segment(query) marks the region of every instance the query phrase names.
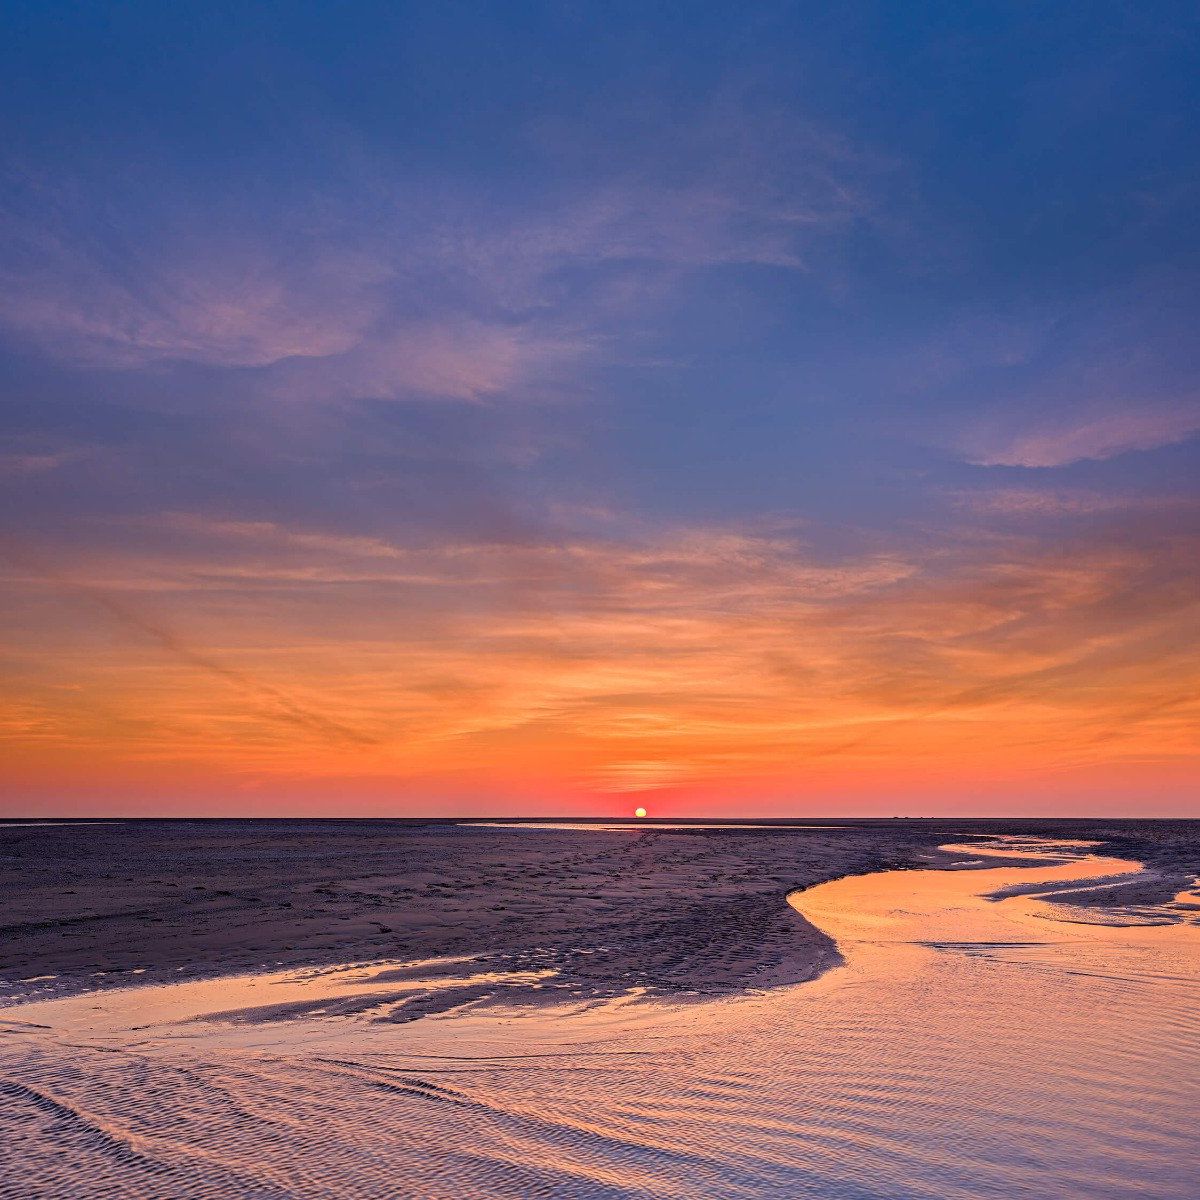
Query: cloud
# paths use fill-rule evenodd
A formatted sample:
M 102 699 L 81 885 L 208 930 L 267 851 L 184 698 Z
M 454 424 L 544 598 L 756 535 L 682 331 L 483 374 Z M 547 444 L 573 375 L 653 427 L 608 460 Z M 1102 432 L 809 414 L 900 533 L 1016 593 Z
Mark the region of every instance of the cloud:
M 102 369 L 161 372 L 179 363 L 240 373 L 241 386 L 269 399 L 479 399 L 562 389 L 565 371 L 626 340 L 638 341 L 694 273 L 735 266 L 805 271 L 810 250 L 835 238 L 870 212 L 865 168 L 850 151 L 793 120 L 780 124 L 727 112 L 700 115 L 678 132 L 695 144 L 683 160 L 657 127 L 642 128 L 617 162 L 596 162 L 585 181 L 559 183 L 556 163 L 531 195 L 480 196 L 474 187 L 411 177 L 381 158 L 369 167 L 332 161 L 320 188 L 302 196 L 270 185 L 206 200 L 161 169 L 87 180 L 13 172 L 0 189 L 0 324 L 55 359 Z
M 0 453 L 0 477 L 12 477 L 31 476 L 55 471 L 61 468 L 81 461 L 89 456 L 89 451 L 79 448 L 40 452 L 22 452 Z
M 633 761 L 612 764 L 597 771 L 591 782 L 600 792 L 625 793 L 656 790 L 672 786 L 686 779 L 688 774 L 687 765 L 675 762 Z
M 1000 534 L 968 525 L 912 533 L 906 548 L 828 561 L 795 536 L 716 526 L 643 528 L 638 536 L 546 536 L 521 543 L 403 540 L 279 523 L 176 514 L 157 524 L 93 524 L 90 543 L 73 551 L 73 579 L 134 615 L 149 605 L 161 618 L 123 622 L 141 637 L 180 626 L 190 631 L 173 681 L 134 640 L 80 650 L 87 624 L 36 600 L 40 579 L 13 577 L 0 591 L 0 604 L 25 613 L 13 661 L 30 679 L 16 694 L 35 697 L 56 720 L 35 722 L 39 739 L 86 740 L 80 697 L 95 696 L 139 731 L 96 750 L 108 755 L 130 746 L 168 761 L 197 752 L 214 768 L 279 776 L 303 761 L 307 774 L 459 776 L 486 762 L 490 779 L 617 791 L 706 785 L 729 777 L 801 779 L 810 771 L 890 769 L 895 777 L 948 762 L 965 771 L 1188 754 L 1200 672 L 1192 647 L 1200 533 L 1121 513 L 1113 525 L 1095 521 L 1048 549 L 1035 532 Z M 282 701 L 351 731 L 374 731 L 357 743 L 291 720 Z M 234 672 L 244 704 L 230 705 L 226 672 Z M 52 685 L 76 685 L 68 706 Z
M 975 431 L 959 444 L 966 460 L 976 465 L 1039 468 L 1060 467 L 1087 460 L 1105 460 L 1133 451 L 1151 450 L 1181 442 L 1200 432 L 1200 404 L 1190 399 L 1176 403 L 1136 404 L 1042 417 L 1015 429 L 997 428 L 998 422 Z
M 478 401 L 552 375 L 555 370 L 582 357 L 590 347 L 585 339 L 539 333 L 533 328 L 472 320 L 449 319 L 414 324 L 363 342 L 347 353 L 331 356 L 319 363 L 281 363 L 264 385 L 277 398 L 331 401 L 428 397 Z
M 388 272 L 379 262 L 346 248 L 311 242 L 298 250 L 282 236 L 222 229 L 220 220 L 181 204 L 166 225 L 138 231 L 129 224 L 140 212 L 106 222 L 88 203 L 61 201 L 0 210 L 0 323 L 72 362 L 125 370 L 185 360 L 218 367 L 260 367 L 293 357 L 319 358 L 347 351 L 361 342 L 380 311 L 380 288 Z
M 1045 519 L 1088 517 L 1105 514 L 1183 511 L 1200 507 L 1200 500 L 1188 496 L 1157 494 L 1132 494 L 1125 492 L 1106 492 L 1094 489 L 1051 487 L 983 487 L 968 489 L 946 489 L 941 493 L 953 507 L 979 515 L 1035 521 Z
M 257 705 L 265 706 L 272 719 L 326 739 L 363 745 L 373 744 L 374 738 L 317 708 L 301 703 L 281 689 L 244 671 L 217 660 L 210 652 L 196 648 L 160 623 L 146 618 L 129 604 L 108 591 L 62 574 L 10 542 L 1 548 L 4 556 L 41 579 L 54 590 L 81 598 L 107 613 L 110 617 L 156 643 L 171 656 L 189 668 L 215 678 L 227 684 Z
M 1200 432 L 1200 395 L 1197 391 L 1194 355 L 1194 289 L 1186 278 L 1163 274 L 1140 278 L 1122 288 L 1063 298 L 1043 297 L 1023 303 L 1020 309 L 962 315 L 942 331 L 899 356 L 898 373 L 915 406 L 927 439 L 975 466 L 1051 469 L 1088 461 L 1105 461 L 1135 451 L 1149 451 L 1181 442 Z

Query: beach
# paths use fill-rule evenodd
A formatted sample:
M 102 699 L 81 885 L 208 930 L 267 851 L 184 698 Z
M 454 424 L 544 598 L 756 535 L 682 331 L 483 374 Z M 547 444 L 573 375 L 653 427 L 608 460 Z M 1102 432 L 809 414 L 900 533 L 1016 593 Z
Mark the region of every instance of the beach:
M 1166 903 L 1200 873 L 1200 844 L 1190 822 L 927 821 L 746 823 L 442 823 L 406 821 L 215 821 L 11 822 L 0 825 L 0 883 L 4 898 L 0 930 L 0 996 L 10 999 L 282 967 L 472 955 L 505 972 L 551 967 L 576 994 L 605 998 L 635 985 L 667 995 L 720 993 L 809 980 L 837 960 L 836 946 L 786 904 L 788 893 L 844 875 L 951 862 L 937 847 L 944 842 L 998 832 L 1101 840 L 1150 867 L 1115 898 L 1125 905 Z M 1081 903 L 1112 904 L 1114 897 L 1098 892 Z
M 836 1200 L 967 1196 L 1188 1197 L 1197 1162 L 1190 1126 L 1200 1092 L 1200 898 L 1188 869 L 1193 826 L 1126 822 L 1104 843 L 1097 829 L 844 824 L 776 828 L 368 824 L 279 822 L 262 829 L 224 823 L 88 826 L 89 844 L 113 849 L 71 861 L 63 848 L 86 831 L 30 824 L 4 826 L 9 872 L 22 853 L 55 853 L 68 870 L 31 880 L 25 897 L 62 895 L 56 916 L 6 923 L 5 1004 L 0 1010 L 0 1126 L 7 1160 L 0 1196 L 518 1197 L 832 1197 Z M 1138 841 L 1145 859 L 1123 856 Z

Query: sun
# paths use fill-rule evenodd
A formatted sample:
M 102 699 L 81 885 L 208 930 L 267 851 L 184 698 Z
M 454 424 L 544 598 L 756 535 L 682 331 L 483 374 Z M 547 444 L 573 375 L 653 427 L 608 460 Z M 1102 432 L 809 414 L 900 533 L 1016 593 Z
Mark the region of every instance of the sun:
M 638 818 L 643 818 L 647 816 L 647 810 L 643 807 L 637 807 L 634 812 L 634 816 Z

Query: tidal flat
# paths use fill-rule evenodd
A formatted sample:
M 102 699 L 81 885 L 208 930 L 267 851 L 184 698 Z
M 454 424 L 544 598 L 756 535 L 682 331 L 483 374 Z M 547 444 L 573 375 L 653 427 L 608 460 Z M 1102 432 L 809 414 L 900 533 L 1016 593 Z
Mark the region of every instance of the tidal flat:
M 0 826 L 4 895 L 0 958 L 0 1196 L 829 1197 L 1192 1197 L 1200 1163 L 1191 1129 L 1200 1099 L 1200 824 L 1178 821 L 914 821 L 760 823 L 221 821 L 8 822 Z

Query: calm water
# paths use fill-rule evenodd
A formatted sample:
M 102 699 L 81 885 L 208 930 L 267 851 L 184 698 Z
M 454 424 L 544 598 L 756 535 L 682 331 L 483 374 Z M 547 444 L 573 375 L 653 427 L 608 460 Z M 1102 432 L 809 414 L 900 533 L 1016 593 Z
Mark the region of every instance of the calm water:
M 396 1026 L 373 1020 L 412 989 L 431 989 L 470 963 L 356 967 L 140 989 L 22 1006 L 0 1012 L 0 1155 L 6 1159 L 0 1196 L 700 1197 L 1156 1197 L 1195 1200 L 1200 1169 L 1194 1126 L 1200 1102 L 1200 926 L 1174 923 L 1124 927 L 1023 894 L 997 901 L 980 897 L 1011 886 L 1038 884 L 1037 891 L 1117 880 L 1137 864 L 1088 856 L 1086 846 L 1023 846 L 1022 853 L 1051 855 L 1038 866 L 884 873 L 824 884 L 792 897 L 794 906 L 837 939 L 847 962 L 815 983 L 739 1000 L 665 1006 L 628 999 L 595 1007 L 472 1012 Z M 995 846 L 962 846 L 955 857 L 976 861 Z

